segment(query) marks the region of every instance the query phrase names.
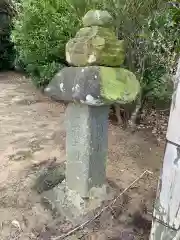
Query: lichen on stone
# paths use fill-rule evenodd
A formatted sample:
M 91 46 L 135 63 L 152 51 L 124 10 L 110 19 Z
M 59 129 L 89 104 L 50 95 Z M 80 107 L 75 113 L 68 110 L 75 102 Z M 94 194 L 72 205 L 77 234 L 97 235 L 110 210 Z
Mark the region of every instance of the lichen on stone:
M 104 99 L 106 101 L 120 103 L 126 103 L 131 102 L 135 100 L 140 90 L 140 85 L 135 75 L 131 72 L 125 69 L 121 68 L 114 68 L 102 67 L 100 68 L 101 82 L 101 95 Z
M 68 63 L 74 66 L 86 66 L 93 65 L 118 67 L 124 62 L 125 56 L 125 48 L 123 40 L 118 40 L 116 36 L 114 31 L 110 28 L 106 28 L 98 26 L 88 27 L 82 28 L 78 31 L 75 37 L 69 41 L 66 45 L 66 59 Z
M 49 84 L 45 93 L 52 98 L 59 101 L 63 101 L 74 102 L 72 101 L 80 102 L 85 104 L 97 106 L 116 103 L 127 103 L 131 102 L 135 100 L 140 90 L 140 86 L 138 81 L 133 73 L 125 69 L 121 68 L 116 68 L 97 66 L 91 66 L 87 67 L 67 67 L 61 70 L 61 74 L 57 73 L 53 80 Z

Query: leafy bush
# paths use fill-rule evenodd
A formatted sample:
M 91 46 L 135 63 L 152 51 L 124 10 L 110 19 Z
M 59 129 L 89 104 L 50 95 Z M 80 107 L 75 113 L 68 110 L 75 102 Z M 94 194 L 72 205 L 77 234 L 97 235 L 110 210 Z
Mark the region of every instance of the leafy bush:
M 123 1 L 115 0 L 98 1 L 99 8 L 108 10 L 114 16 L 116 30 L 119 38 L 124 39 L 126 43 L 126 61 L 124 66 L 134 72 L 137 76 L 141 83 L 142 89 L 140 100 L 143 103 L 145 99 L 149 99 L 169 101 L 172 93 L 172 82 L 169 76 L 172 73 L 175 66 L 180 36 L 178 28 L 173 25 L 173 19 L 175 15 L 174 10 L 167 5 L 164 0 L 121 0 Z M 88 5 L 92 5 L 92 1 L 87 1 L 87 5 L 82 7 L 88 10 Z M 81 5 L 85 1 L 80 0 L 81 3 L 76 9 L 81 9 Z M 97 2 L 93 1 L 96 7 Z
M 75 34 L 80 25 L 82 16 L 90 9 L 96 8 L 107 9 L 114 17 L 117 30 L 121 38 L 125 39 L 127 43 L 128 54 L 127 55 L 127 67 L 134 71 L 137 69 L 133 67 L 134 61 L 132 58 L 133 53 L 136 47 L 136 40 L 138 31 L 141 29 L 145 18 L 150 15 L 153 10 L 157 8 L 159 3 L 162 0 L 153 1 L 155 0 L 126 0 L 122 1 L 116 0 L 50 0 L 23 0 L 21 6 L 18 16 L 14 22 L 14 30 L 12 34 L 12 38 L 18 53 L 18 61 L 22 62 L 35 81 L 38 86 L 47 84 L 59 67 L 66 64 L 64 51 L 66 42 Z
M 13 45 L 10 39 L 11 29 L 11 24 L 13 12 L 13 8 L 11 8 L 11 6 L 8 1 L 3 0 L 3 1 L 0 2 L 0 70 L 12 68 L 15 54 L 14 53 Z
M 43 86 L 48 84 L 55 72 L 66 64 L 65 57 L 65 45 L 70 38 L 74 36 L 76 32 L 80 27 L 82 18 L 86 12 L 92 8 L 98 8 L 102 6 L 103 0 L 98 1 L 96 0 L 23 0 L 20 4 L 16 4 L 17 6 L 18 15 L 14 20 L 14 29 L 12 33 L 12 39 L 14 43 L 17 54 L 16 63 L 15 62 L 17 68 L 25 68 L 30 75 L 37 86 Z
M 52 0 L 38 0 L 26 0 L 22 1 L 21 10 L 14 22 L 14 29 L 12 33 L 12 39 L 15 44 L 16 51 L 18 52 L 19 61 L 23 62 L 26 67 L 26 70 L 29 72 L 33 79 L 35 84 L 38 86 L 46 85 L 52 77 L 57 70 L 62 66 L 66 64 L 65 59 L 65 45 L 68 40 L 74 35 L 79 25 L 79 20 L 75 11 L 70 11 L 72 10 L 71 5 L 67 4 L 66 1 Z
M 154 98 L 162 100 L 163 94 L 164 92 L 164 101 L 169 101 L 171 98 L 173 88 L 172 87 L 172 76 L 175 70 L 180 46 L 180 29 L 173 20 L 172 9 L 167 7 L 162 11 L 156 13 L 148 22 L 148 26 L 147 31 L 143 31 L 146 49 L 146 53 L 148 50 L 152 55 L 146 57 L 147 60 L 145 64 L 146 66 L 143 77 L 145 85 L 144 90 L 146 90 L 149 86 L 148 96 L 154 97 Z M 171 76 L 170 78 L 163 77 L 165 73 Z
M 80 28 L 82 16 L 90 9 L 106 9 L 114 16 L 116 29 L 119 38 L 124 38 L 127 45 L 127 53 L 125 67 L 136 73 L 137 77 L 141 81 L 142 89 L 140 102 L 144 102 L 144 98 L 148 98 L 163 99 L 170 98 L 170 94 L 169 89 L 164 91 L 164 86 L 169 87 L 169 78 L 162 77 L 173 72 L 173 68 L 175 64 L 177 48 L 179 44 L 179 31 L 173 19 L 177 19 L 177 13 L 175 13 L 164 5 L 164 0 L 105 0 L 23 0 L 21 6 L 18 5 L 18 16 L 14 22 L 14 29 L 12 35 L 12 39 L 15 44 L 18 55 L 17 60 L 29 73 L 37 86 L 46 85 L 58 69 L 66 65 L 65 56 L 65 44 L 71 37 L 75 35 L 76 31 Z
M 1 35 L 0 33 L 0 70 L 5 70 L 12 69 L 13 67 L 13 65 L 15 54 L 13 47 L 13 45 L 10 40 L 10 36 L 9 34 L 7 35 Z

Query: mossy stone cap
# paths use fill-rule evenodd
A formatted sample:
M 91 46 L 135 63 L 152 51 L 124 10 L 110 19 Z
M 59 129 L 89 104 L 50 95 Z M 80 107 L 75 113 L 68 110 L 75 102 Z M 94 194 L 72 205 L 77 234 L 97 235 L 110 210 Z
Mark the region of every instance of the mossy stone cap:
M 140 85 L 138 81 L 133 73 L 125 69 L 121 68 L 116 68 L 96 66 L 90 66 L 88 67 L 67 67 L 60 71 L 53 79 L 45 90 L 46 94 L 51 97 L 58 101 L 62 101 L 73 102 L 73 101 L 95 106 L 106 105 L 114 103 L 127 103 L 131 102 L 135 100 L 140 90 Z
M 108 11 L 98 10 L 90 10 L 90 12 L 89 10 L 83 18 L 82 17 L 83 24 L 85 27 L 92 26 L 105 26 L 103 27 L 111 26 L 113 23 L 113 18 Z

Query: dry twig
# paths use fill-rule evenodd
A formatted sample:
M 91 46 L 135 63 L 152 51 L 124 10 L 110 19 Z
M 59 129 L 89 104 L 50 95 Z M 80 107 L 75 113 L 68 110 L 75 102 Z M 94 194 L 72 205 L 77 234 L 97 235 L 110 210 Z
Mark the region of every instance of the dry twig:
M 79 225 L 68 232 L 67 233 L 60 236 L 58 236 L 51 239 L 54 240 L 60 240 L 65 238 L 82 229 L 88 224 L 94 221 L 95 220 L 104 212 L 109 208 L 111 209 L 112 207 L 122 195 L 134 186 L 134 184 L 135 184 L 146 174 L 154 174 L 148 170 L 146 170 L 137 178 L 126 188 L 108 205 L 105 207 L 100 211 L 92 218 L 83 223 L 84 224 Z

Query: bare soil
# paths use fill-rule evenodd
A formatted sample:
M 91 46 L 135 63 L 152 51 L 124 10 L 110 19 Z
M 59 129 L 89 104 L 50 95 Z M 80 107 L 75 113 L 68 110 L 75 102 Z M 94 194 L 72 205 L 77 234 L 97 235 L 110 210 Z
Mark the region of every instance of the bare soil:
M 31 84 L 30 80 L 17 73 L 10 72 L 0 73 L 0 164 L 0 240 L 9 240 L 16 239 L 20 240 L 39 239 L 49 240 L 52 236 L 56 236 L 66 232 L 72 228 L 71 224 L 56 216 L 47 208 L 42 204 L 40 196 L 33 190 L 33 186 L 39 172 L 56 160 L 57 164 L 61 163 L 66 160 L 65 153 L 65 136 L 64 117 L 65 105 L 53 102 L 44 96 Z M 155 140 L 148 131 L 140 131 L 133 134 L 110 121 L 109 124 L 109 154 L 107 168 L 107 176 L 109 183 L 117 189 L 117 193 L 124 189 L 145 170 L 147 169 L 153 172 L 153 176 L 147 175 L 137 183 L 134 188 L 129 190 L 110 210 L 105 212 L 94 222 L 84 229 L 84 232 L 76 233 L 76 238 L 101 239 L 122 239 L 126 240 L 135 239 L 147 239 L 151 225 L 151 217 L 156 191 L 157 181 L 163 155 L 164 143 L 157 145 Z

